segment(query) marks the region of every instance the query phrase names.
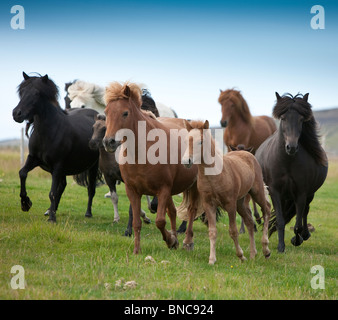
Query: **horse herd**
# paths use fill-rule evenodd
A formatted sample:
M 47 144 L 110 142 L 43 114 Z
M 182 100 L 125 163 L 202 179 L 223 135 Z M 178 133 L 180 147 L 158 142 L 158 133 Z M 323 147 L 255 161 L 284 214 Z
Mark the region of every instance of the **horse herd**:
M 197 121 L 181 119 L 168 107 L 153 100 L 148 90 L 134 83 L 112 83 L 105 88 L 79 81 L 66 84 L 66 108 L 62 109 L 58 102 L 58 88 L 48 76 L 29 76 L 23 72 L 24 79 L 18 87 L 19 103 L 13 111 L 13 118 L 17 122 L 27 121 L 26 134 L 31 130 L 29 140 L 29 153 L 25 164 L 19 172 L 21 187 L 20 195 L 22 211 L 28 211 L 32 205 L 26 191 L 26 180 L 28 172 L 38 166 L 52 174 L 52 186 L 49 194 L 50 206 L 46 213 L 49 221 L 56 222 L 56 212 L 63 192 L 67 184 L 66 175 L 74 175 L 88 190 L 87 218 L 92 216 L 91 208 L 96 186 L 102 173 L 109 188 L 114 208 L 114 222 L 119 220 L 116 189 L 117 181 L 123 181 L 130 202 L 129 219 L 126 235 L 130 235 L 134 229 L 134 254 L 140 253 L 141 216 L 146 223 L 151 222 L 141 207 L 141 195 L 155 196 L 151 203 L 148 199 L 148 205 L 152 212 L 156 212 L 156 225 L 169 248 L 178 248 L 176 216 L 183 220 L 179 230 L 186 230 L 183 247 L 190 251 L 194 246 L 193 237 L 193 221 L 203 213 L 209 229 L 210 249 L 209 263 L 214 264 L 216 260 L 216 219 L 218 208 L 224 209 L 229 215 L 229 233 L 234 242 L 237 256 L 243 261 L 245 257 L 238 241 L 238 230 L 236 224 L 236 211 L 242 217 L 241 231 L 246 225 L 250 240 L 250 259 L 257 254 L 254 237 L 255 225 L 249 204 L 252 199 L 256 221 L 260 224 L 263 217 L 262 242 L 263 255 L 268 258 L 270 254 L 268 238 L 273 231 L 278 231 L 278 252 L 285 252 L 284 236 L 285 226 L 295 215 L 296 219 L 292 244 L 297 246 L 310 237 L 307 221 L 309 206 L 316 192 L 324 182 L 327 174 L 328 162 L 326 155 L 319 142 L 317 125 L 307 95 L 276 94 L 277 101 L 273 109 L 273 116 L 280 121 L 277 129 L 275 120 L 267 116 L 253 117 L 240 91 L 232 90 L 220 91 L 219 102 L 222 107 L 221 124 L 224 129 L 224 142 L 229 151 L 225 155 L 217 147 L 211 133 L 208 121 Z M 182 203 L 176 208 L 171 196 L 183 193 Z M 170 231 L 166 229 L 166 212 L 170 220 Z M 272 215 L 268 194 L 271 198 L 274 211 Z M 257 213 L 256 204 L 261 208 L 262 217 Z

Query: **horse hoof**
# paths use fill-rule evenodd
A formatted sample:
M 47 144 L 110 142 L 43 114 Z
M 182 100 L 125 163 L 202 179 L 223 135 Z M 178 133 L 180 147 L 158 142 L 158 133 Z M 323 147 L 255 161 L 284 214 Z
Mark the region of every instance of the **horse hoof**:
M 194 248 L 194 244 L 193 242 L 188 244 L 187 243 L 183 243 L 183 249 L 187 250 L 188 251 L 192 251 Z
M 294 236 L 291 240 L 291 243 L 295 246 L 300 246 L 303 242 L 303 238 L 299 235 Z
M 27 212 L 29 211 L 32 205 L 32 203 L 30 199 L 29 198 L 29 197 L 24 198 L 26 199 L 21 199 L 21 207 L 22 211 Z
M 171 249 L 177 249 L 179 247 L 179 243 L 177 237 L 175 235 L 171 235 L 170 239 L 171 239 L 170 243 L 168 244 L 168 248 Z
M 131 237 L 132 233 L 130 231 L 126 230 L 124 234 L 124 236 L 129 237 Z
M 265 258 L 268 259 L 270 258 L 271 254 L 271 252 L 270 252 L 266 254 L 265 253 Z
M 56 213 L 52 211 L 49 212 L 49 217 L 48 222 L 52 223 L 56 223 Z
M 92 214 L 88 212 L 86 212 L 85 217 L 90 218 L 92 217 Z
M 146 217 L 143 219 L 144 223 L 149 224 L 151 223 L 151 220 L 147 217 Z

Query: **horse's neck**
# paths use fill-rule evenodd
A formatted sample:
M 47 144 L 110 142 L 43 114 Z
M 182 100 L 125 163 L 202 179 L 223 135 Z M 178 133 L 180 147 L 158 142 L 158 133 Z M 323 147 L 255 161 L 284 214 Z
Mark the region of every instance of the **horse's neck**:
M 34 117 L 34 130 L 41 131 L 45 133 L 47 133 L 58 129 L 57 123 L 66 116 L 58 106 L 57 106 L 52 102 L 47 102 L 40 106 L 40 112 L 37 113 Z
M 250 128 L 253 124 L 253 118 L 250 114 L 248 120 L 245 120 L 237 110 L 234 115 L 231 118 L 231 122 L 230 120 L 228 126 L 230 131 L 230 129 L 241 127 L 239 126 L 243 125 L 246 126 L 250 126 Z
M 221 163 L 223 160 L 223 154 L 221 150 L 217 147 L 214 139 L 211 135 L 210 131 L 205 134 L 203 145 L 206 150 L 203 150 L 203 153 L 201 157 L 201 170 L 203 167 L 203 171 L 207 168 L 211 168 L 215 166 L 215 163 Z M 213 160 L 212 162 L 210 161 Z

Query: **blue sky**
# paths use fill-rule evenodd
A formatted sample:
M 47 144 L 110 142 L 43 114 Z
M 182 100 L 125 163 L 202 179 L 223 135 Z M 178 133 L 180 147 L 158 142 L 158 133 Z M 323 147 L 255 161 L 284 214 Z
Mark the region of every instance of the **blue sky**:
M 64 106 L 64 83 L 78 78 L 104 86 L 113 81 L 132 81 L 144 83 L 148 86 L 154 99 L 173 108 L 181 118 L 208 119 L 212 125 L 218 125 L 221 115 L 218 99 L 219 89 L 236 88 L 242 91 L 253 115 L 270 114 L 275 100 L 274 92 L 310 93 L 309 99 L 315 110 L 338 106 L 338 1 L 212 1 L 98 1 L 2 1 L 0 5 L 0 68 L 2 76 L 0 82 L 1 105 L 0 130 L 0 140 L 19 136 L 22 124 L 16 124 L 12 118 L 12 110 L 18 103 L 16 88 L 22 80 L 22 71 L 48 74 L 60 88 L 60 105 Z M 10 21 L 13 16 L 10 12 L 11 6 L 21 4 L 25 10 L 25 30 L 11 30 Z M 321 4 L 325 10 L 325 30 L 313 30 L 310 26 L 312 5 Z

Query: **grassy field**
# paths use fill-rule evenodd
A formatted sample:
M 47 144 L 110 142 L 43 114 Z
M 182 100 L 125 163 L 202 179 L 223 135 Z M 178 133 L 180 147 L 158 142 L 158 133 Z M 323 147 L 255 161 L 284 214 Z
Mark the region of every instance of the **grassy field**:
M 93 206 L 93 219 L 84 218 L 87 200 L 86 188 L 76 186 L 70 176 L 57 213 L 58 224 L 49 224 L 43 214 L 49 206 L 48 196 L 51 180 L 48 174 L 37 168 L 27 178 L 28 195 L 34 204 L 28 214 L 20 210 L 19 156 L 17 152 L 1 149 L 0 160 L 0 299 L 179 299 L 337 299 L 338 288 L 337 247 L 338 162 L 331 161 L 327 180 L 316 196 L 311 206 L 309 221 L 316 229 L 311 238 L 299 247 L 292 247 L 291 242 L 293 221 L 286 227 L 286 253 L 277 254 L 277 235 L 273 234 L 270 240 L 271 257 L 267 260 L 263 257 L 260 230 L 256 235 L 256 244 L 258 252 L 256 259 L 241 263 L 236 256 L 233 243 L 228 233 L 228 218 L 225 214 L 218 223 L 217 261 L 214 266 L 208 265 L 209 243 L 207 227 L 199 220 L 194 223 L 194 251 L 188 252 L 182 249 L 183 235 L 179 235 L 180 249 L 168 250 L 155 223 L 155 216 L 147 212 L 152 221 L 150 225 L 143 224 L 141 235 L 142 254 L 133 255 L 133 237 L 123 237 L 128 218 L 128 201 L 122 183 L 118 188 L 121 221 L 113 225 L 113 208 L 110 200 L 103 197 L 108 190 L 106 186 L 98 187 Z M 20 264 L 25 270 L 25 289 L 11 289 L 11 267 Z M 321 265 L 325 271 L 325 289 L 312 289 L 310 280 L 315 276 L 310 271 L 314 265 Z M 249 239 L 247 233 L 240 236 L 240 243 L 247 257 L 249 256 Z M 135 281 L 137 285 L 130 287 L 124 285 L 129 281 Z M 146 261 L 146 256 L 151 256 L 155 261 Z M 147 208 L 144 198 L 143 209 Z M 175 197 L 176 202 L 180 201 L 180 197 Z

